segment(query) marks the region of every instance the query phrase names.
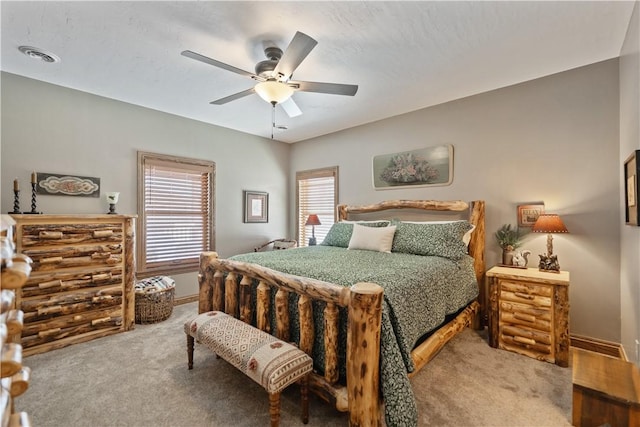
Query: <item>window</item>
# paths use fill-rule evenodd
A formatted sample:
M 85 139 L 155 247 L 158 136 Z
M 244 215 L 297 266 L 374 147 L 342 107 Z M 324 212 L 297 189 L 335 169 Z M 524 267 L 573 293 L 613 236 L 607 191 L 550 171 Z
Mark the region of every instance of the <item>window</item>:
M 138 272 L 140 277 L 181 272 L 198 271 L 200 252 L 213 250 L 214 232 L 213 213 L 215 162 L 142 152 L 138 152 Z
M 318 244 L 321 243 L 331 227 L 336 220 L 336 207 L 338 199 L 338 166 L 334 167 L 297 172 L 296 177 L 297 207 L 297 226 L 299 246 L 308 246 L 309 239 L 314 232 Z M 305 222 L 310 214 L 317 214 L 321 224 L 313 227 L 305 226 Z

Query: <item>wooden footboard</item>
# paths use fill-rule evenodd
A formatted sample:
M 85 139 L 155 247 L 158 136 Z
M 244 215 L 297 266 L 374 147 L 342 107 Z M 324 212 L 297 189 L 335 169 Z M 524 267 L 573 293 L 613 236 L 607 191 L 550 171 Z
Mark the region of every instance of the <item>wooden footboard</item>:
M 199 313 L 218 309 L 251 324 L 256 320 L 253 326 L 270 333 L 285 341 L 290 341 L 289 292 L 299 294 L 298 304 L 300 337 L 298 347 L 311 356 L 315 327 L 312 300 L 325 301 L 324 320 L 325 367 L 323 376 L 312 373 L 309 387 L 324 399 L 334 404 L 338 410 L 350 412 L 350 426 L 380 426 L 379 374 L 380 336 L 383 290 L 380 286 L 370 283 L 358 283 L 349 288 L 317 280 L 280 273 L 257 265 L 219 258 L 216 252 L 204 252 L 200 258 L 199 291 Z M 346 386 L 338 384 L 338 343 L 339 307 L 345 307 L 348 312 Z M 276 325 L 271 325 L 269 319 L 271 292 L 275 292 L 275 311 Z M 251 300 L 251 287 L 254 280 L 258 281 L 255 317 Z

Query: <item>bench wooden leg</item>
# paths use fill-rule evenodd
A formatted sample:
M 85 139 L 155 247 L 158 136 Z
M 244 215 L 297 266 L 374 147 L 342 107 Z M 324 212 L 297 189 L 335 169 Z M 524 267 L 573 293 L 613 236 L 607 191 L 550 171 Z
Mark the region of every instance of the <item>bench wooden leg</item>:
M 187 343 L 188 363 L 188 368 L 189 370 L 193 369 L 193 365 L 194 345 L 194 337 L 187 335 Z
M 307 424 L 309 420 L 309 398 L 308 393 L 309 375 L 307 375 L 301 379 L 300 384 L 301 393 L 302 413 L 302 423 Z
M 269 407 L 270 415 L 271 427 L 278 427 L 280 418 L 280 392 L 275 393 L 269 393 Z

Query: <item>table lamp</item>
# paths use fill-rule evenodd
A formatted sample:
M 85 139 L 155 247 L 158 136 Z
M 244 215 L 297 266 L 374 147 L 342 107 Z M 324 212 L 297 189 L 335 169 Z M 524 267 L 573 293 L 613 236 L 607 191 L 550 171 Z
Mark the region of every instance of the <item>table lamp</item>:
M 553 255 L 553 238 L 552 234 L 557 233 L 568 233 L 568 231 L 558 214 L 540 214 L 534 225 L 533 224 L 532 232 L 537 233 L 548 233 L 547 240 L 547 255 L 539 255 L 540 258 L 539 269 L 541 271 L 560 273 L 560 267 L 558 262 L 557 255 Z
M 309 240 L 309 246 L 313 246 L 316 245 L 315 230 L 315 226 L 317 225 L 321 225 L 321 222 L 320 222 L 317 214 L 310 214 L 307 219 L 305 226 L 307 226 L 311 225 L 312 227 L 312 236 Z

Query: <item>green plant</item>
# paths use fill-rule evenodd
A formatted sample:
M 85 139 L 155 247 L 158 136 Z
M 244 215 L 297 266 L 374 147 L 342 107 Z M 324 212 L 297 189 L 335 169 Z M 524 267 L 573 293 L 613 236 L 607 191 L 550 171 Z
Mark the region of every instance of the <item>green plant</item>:
M 518 248 L 521 244 L 522 236 L 518 228 L 512 228 L 511 224 L 504 224 L 495 233 L 495 237 L 499 245 L 503 250 L 508 249 L 512 250 Z

